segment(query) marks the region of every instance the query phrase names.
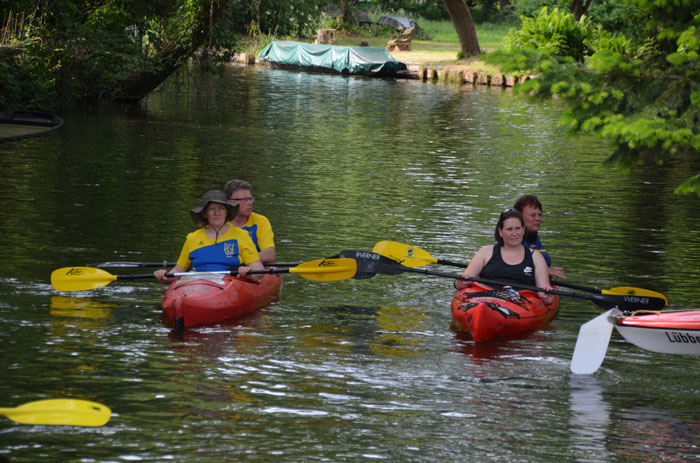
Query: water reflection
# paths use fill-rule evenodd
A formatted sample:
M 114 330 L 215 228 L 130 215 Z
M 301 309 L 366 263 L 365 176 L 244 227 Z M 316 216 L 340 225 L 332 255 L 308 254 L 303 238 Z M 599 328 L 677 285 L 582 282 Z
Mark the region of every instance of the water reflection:
M 428 317 L 420 308 L 391 307 L 380 307 L 377 311 L 376 317 L 377 327 L 377 339 L 369 341 L 370 349 L 377 355 L 412 356 L 421 355 L 425 353 L 429 337 L 422 332 L 425 328 L 425 323 Z
M 58 317 L 86 318 L 91 319 L 102 319 L 111 316 L 111 308 L 117 307 L 117 304 L 108 304 L 102 303 L 86 298 L 82 298 L 59 296 L 52 296 L 50 303 L 50 315 Z
M 542 351 L 541 346 L 549 341 L 551 337 L 547 334 L 546 328 L 537 332 L 524 333 L 516 336 L 512 336 L 505 339 L 499 339 L 486 342 L 475 343 L 469 336 L 461 332 L 454 332 L 454 339 L 457 352 L 467 355 L 470 362 L 475 365 L 486 365 L 492 362 L 498 362 L 504 359 L 521 358 L 533 359 L 542 358 L 546 353 Z
M 587 462 L 599 462 L 610 461 L 611 453 L 606 449 L 611 423 L 611 406 L 603 399 L 603 390 L 596 378 L 589 375 L 572 375 L 569 380 L 570 395 L 569 404 L 571 415 L 569 426 L 571 434 L 571 446 L 576 456 L 576 461 Z
M 656 462 L 660 461 L 681 462 L 699 461 L 700 455 L 700 421 L 690 418 L 685 411 L 673 413 L 667 410 L 652 407 L 640 406 L 621 410 L 617 415 L 616 425 L 618 429 L 614 440 L 610 443 L 616 454 L 623 458 L 639 462 Z
M 455 338 L 456 350 L 464 354 L 475 364 L 483 364 L 495 359 L 511 356 L 518 352 L 520 348 L 516 343 L 514 339 L 500 340 L 493 342 L 475 343 L 469 337 L 463 333 L 456 333 Z
M 604 398 L 604 388 L 596 377 L 588 375 L 571 375 L 569 382 L 570 392 L 569 400 L 571 415 L 569 426 L 571 434 L 571 447 L 575 450 L 576 460 L 590 462 L 615 461 L 621 458 L 626 461 L 645 462 L 669 461 L 678 462 L 695 461 L 698 457 L 698 448 L 700 444 L 700 421 L 691 417 L 696 413 L 677 412 L 646 406 L 616 407 Z M 615 383 L 608 387 L 621 387 Z

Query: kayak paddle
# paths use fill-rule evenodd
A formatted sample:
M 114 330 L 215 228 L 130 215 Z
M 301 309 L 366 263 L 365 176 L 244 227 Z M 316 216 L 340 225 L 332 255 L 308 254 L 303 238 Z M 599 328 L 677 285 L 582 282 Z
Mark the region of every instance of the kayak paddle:
M 393 241 L 380 241 L 374 245 L 372 252 L 380 254 L 408 267 L 420 267 L 431 264 L 438 264 L 459 267 L 463 269 L 469 265 L 467 264 L 436 258 L 431 255 L 426 251 L 417 247 Z
M 88 264 L 87 267 L 108 268 L 159 268 L 166 268 L 175 266 L 176 262 L 142 262 L 120 261 L 116 261 L 112 262 L 106 262 L 95 264 Z M 298 266 L 304 262 L 273 262 L 263 263 L 265 267 L 291 267 Z M 345 250 L 327 259 L 344 258 L 353 258 L 356 253 L 365 251 Z M 359 267 L 357 272 L 353 278 L 356 279 L 366 279 L 375 275 L 371 273 L 362 271 Z
M 493 286 L 510 286 L 516 288 L 591 300 L 600 307 L 606 309 L 617 307 L 623 310 L 637 310 L 641 309 L 654 310 L 660 310 L 666 303 L 665 299 L 650 297 L 627 296 L 606 294 L 587 294 L 557 290 L 549 290 L 528 285 L 508 283 L 494 280 L 472 277 L 468 278 L 458 275 L 422 269 L 407 267 L 392 259 L 377 253 L 366 253 L 365 259 L 371 260 L 371 264 L 360 264 L 364 265 L 372 265 L 373 273 L 394 275 L 409 272 L 477 282 Z
M 176 265 L 176 262 L 160 261 L 162 262 L 143 262 L 121 261 L 109 261 L 107 262 L 99 263 L 87 264 L 88 267 L 107 268 L 161 268 L 172 267 Z
M 354 259 L 357 264 L 357 271 L 353 279 L 366 279 L 375 276 L 376 272 L 373 272 L 371 262 L 370 260 L 363 258 L 368 251 L 354 250 L 344 250 L 330 258 L 347 258 Z
M 668 306 L 668 300 L 664 295 L 658 292 L 646 289 L 633 287 L 616 287 L 609 289 L 603 289 L 583 286 L 559 280 L 557 280 L 553 283 L 558 286 L 567 287 L 572 289 L 576 289 L 597 294 L 626 295 L 640 297 L 650 297 L 662 299 L 665 301 L 664 309 Z
M 111 410 L 104 405 L 94 402 L 76 399 L 46 399 L 27 403 L 15 408 L 0 408 L 0 415 L 4 415 L 15 422 L 24 424 L 47 425 L 90 426 L 94 427 L 101 426 L 107 423 L 111 416 Z
M 166 268 L 175 266 L 177 262 L 170 262 L 166 261 L 160 262 L 143 262 L 121 261 L 112 261 L 95 264 L 88 264 L 87 267 L 108 268 Z M 267 267 L 289 267 L 301 264 L 303 262 L 270 262 L 263 264 Z
M 604 360 L 613 328 L 613 324 L 610 319 L 613 312 L 620 313 L 615 309 L 611 309 L 589 321 L 581 326 L 577 339 L 570 366 L 571 372 L 577 374 L 591 374 L 598 370 Z
M 462 268 L 466 268 L 467 264 L 436 258 L 431 255 L 426 251 L 417 247 L 405 244 L 391 241 L 380 241 L 373 247 L 373 252 L 377 253 L 390 258 L 408 267 L 419 267 L 434 263 Z M 616 287 L 608 290 L 583 286 L 558 280 L 553 283 L 558 286 L 571 288 L 596 294 L 600 294 L 635 297 L 642 298 L 656 298 L 664 300 L 664 308 L 668 306 L 667 298 L 662 294 L 658 292 L 641 288 L 631 287 Z
M 153 274 L 141 274 L 113 275 L 101 269 L 86 267 L 65 267 L 53 271 L 51 275 L 51 282 L 54 288 L 59 291 L 78 291 L 94 289 L 105 286 L 114 281 L 121 280 L 133 280 L 154 278 Z M 292 268 L 277 269 L 251 270 L 249 274 L 295 273 L 306 279 L 317 281 L 339 281 L 352 278 L 356 274 L 357 264 L 354 259 L 324 259 L 302 263 Z M 236 270 L 229 271 L 201 272 L 184 272 L 167 274 L 168 277 L 175 277 L 202 274 L 236 275 Z
M 254 270 L 250 271 L 249 274 L 295 273 L 306 279 L 317 281 L 341 281 L 353 278 L 357 271 L 357 263 L 354 259 L 346 258 L 340 258 L 336 259 L 323 259 L 302 263 L 294 267 L 282 269 L 276 269 Z

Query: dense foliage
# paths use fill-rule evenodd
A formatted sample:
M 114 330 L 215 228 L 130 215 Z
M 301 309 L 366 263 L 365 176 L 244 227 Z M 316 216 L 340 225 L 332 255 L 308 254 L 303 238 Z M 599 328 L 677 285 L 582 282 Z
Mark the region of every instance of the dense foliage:
M 317 0 L 262 0 L 253 2 L 244 0 L 97 0 L 32 0 L 11 0 L 0 7 L 3 20 L 4 44 L 23 48 L 21 54 L 0 58 L 0 109 L 31 109 L 54 110 L 60 105 L 75 102 L 91 102 L 121 99 L 125 80 L 134 75 L 155 72 L 160 68 L 177 66 L 189 58 L 202 39 L 202 29 L 206 29 L 206 47 L 215 50 L 236 50 L 241 38 L 253 34 L 303 35 L 313 32 L 319 19 L 321 2 Z M 209 53 L 205 58 L 214 59 L 219 55 Z
M 197 18 L 202 12 L 202 2 L 193 0 L 124 2 L 117 0 L 107 0 L 99 2 L 62 0 L 51 2 L 15 2 L 13 13 L 22 26 L 16 30 L 13 39 L 15 45 L 22 47 L 23 53 L 0 62 L 0 108 L 54 109 L 61 102 L 82 101 L 119 98 L 120 84 L 127 75 L 158 66 L 156 54 L 159 50 L 188 45 L 192 41 L 193 33 L 199 25 Z M 3 10 L 4 17 L 8 18 L 10 10 Z
M 590 54 L 590 42 L 594 34 L 586 17 L 580 21 L 576 21 L 571 13 L 562 12 L 557 7 L 550 12 L 545 6 L 535 18 L 522 17 L 522 25 L 520 29 L 511 29 L 504 40 L 507 49 L 533 49 L 556 56 L 569 56 L 578 61 L 582 61 L 586 55 Z
M 267 41 L 272 37 L 312 37 L 319 26 L 348 27 L 355 13 L 395 11 L 396 15 L 446 19 L 448 15 L 443 0 L 129 0 L 8 0 L 1 3 L 2 30 L 0 45 L 11 45 L 23 49 L 20 54 L 0 54 L 0 109 L 30 109 L 55 110 L 66 104 L 121 100 L 137 100 L 173 69 L 192 57 L 199 61 L 201 69 L 216 69 L 210 65 L 225 61 L 232 52 L 257 50 L 261 41 Z M 200 46 L 214 53 L 192 54 Z M 482 0 L 483 4 L 494 4 L 494 0 Z
M 629 20 L 633 15 L 634 6 L 619 0 L 593 0 L 588 10 L 585 15 L 590 21 L 609 31 L 616 31 L 625 32 L 635 27 Z M 534 18 L 538 16 L 543 7 L 547 7 L 550 11 L 556 8 L 563 12 L 571 12 L 572 0 L 519 0 L 511 3 L 506 9 L 510 14 L 507 18 L 512 21 L 518 21 L 525 17 L 530 18 Z
M 700 0 L 625 0 L 630 7 L 627 34 L 598 30 L 585 44 L 583 61 L 578 54 L 580 48 L 549 47 L 542 44 L 541 36 L 544 25 L 530 29 L 530 40 L 522 30 L 516 48 L 492 56 L 488 61 L 503 64 L 506 72 L 536 73 L 539 77 L 519 85 L 518 91 L 548 98 L 555 94 L 566 101 L 568 108 L 562 120 L 572 133 L 593 133 L 611 141 L 615 149 L 605 163 L 627 168 L 645 159 L 661 164 L 673 157 L 683 161 L 700 161 L 700 10 Z M 700 178 L 696 174 L 676 189 L 678 193 L 700 192 Z

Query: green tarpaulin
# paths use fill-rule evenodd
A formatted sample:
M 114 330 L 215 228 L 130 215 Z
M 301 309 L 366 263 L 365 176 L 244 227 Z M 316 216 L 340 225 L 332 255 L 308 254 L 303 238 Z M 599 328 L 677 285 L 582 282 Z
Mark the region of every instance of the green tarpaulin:
M 394 59 L 386 49 L 382 48 L 338 46 L 331 45 L 313 44 L 291 41 L 275 41 L 264 48 L 258 55 L 258 61 L 264 61 L 279 65 L 307 68 L 314 70 L 321 70 L 334 71 L 344 74 L 351 74 L 389 76 L 406 69 L 406 65 Z

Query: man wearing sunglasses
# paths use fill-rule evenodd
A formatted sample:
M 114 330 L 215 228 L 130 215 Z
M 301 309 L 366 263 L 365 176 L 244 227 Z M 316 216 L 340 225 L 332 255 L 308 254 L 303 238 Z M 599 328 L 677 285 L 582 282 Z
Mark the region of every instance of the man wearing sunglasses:
M 249 182 L 237 179 L 234 179 L 227 182 L 225 186 L 225 191 L 229 203 L 233 205 L 238 205 L 238 212 L 235 218 L 230 222 L 233 226 L 241 228 L 247 231 L 257 248 L 260 259 L 263 263 L 272 262 L 276 260 L 276 252 L 274 242 L 274 236 L 270 222 L 265 216 L 253 212 L 253 205 L 254 199 L 252 193 L 253 186 Z

